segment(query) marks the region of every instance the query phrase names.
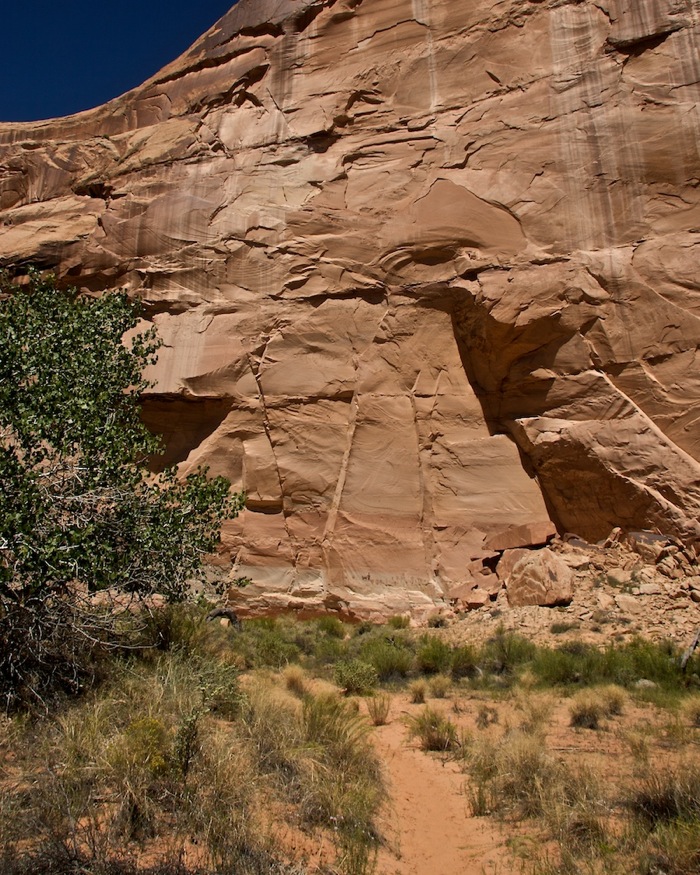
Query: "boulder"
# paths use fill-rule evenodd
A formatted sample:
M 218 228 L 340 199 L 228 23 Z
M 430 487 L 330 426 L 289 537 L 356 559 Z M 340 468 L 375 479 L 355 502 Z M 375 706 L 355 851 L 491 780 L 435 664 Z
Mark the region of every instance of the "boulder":
M 515 565 L 522 559 L 532 555 L 532 551 L 524 548 L 517 548 L 513 549 L 508 549 L 503 552 L 502 556 L 497 565 L 496 570 L 498 577 L 503 581 L 507 582 Z
M 532 553 L 516 562 L 510 575 L 506 587 L 509 604 L 513 607 L 530 605 L 549 606 L 569 605 L 573 597 L 573 574 L 561 557 L 548 548 L 532 552 Z
M 465 610 L 473 610 L 483 607 L 490 602 L 490 593 L 486 590 L 475 584 L 471 583 L 464 583 L 449 591 L 448 595 L 448 599 L 454 604 L 457 609 Z

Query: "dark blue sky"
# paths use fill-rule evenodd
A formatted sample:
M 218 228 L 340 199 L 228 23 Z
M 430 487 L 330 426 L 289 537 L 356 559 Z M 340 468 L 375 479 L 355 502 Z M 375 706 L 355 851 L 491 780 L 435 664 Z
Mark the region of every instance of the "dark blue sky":
M 0 0 L 0 121 L 26 121 L 60 116 L 99 105 L 141 83 L 184 51 L 234 4 L 234 0 L 101 0 Z

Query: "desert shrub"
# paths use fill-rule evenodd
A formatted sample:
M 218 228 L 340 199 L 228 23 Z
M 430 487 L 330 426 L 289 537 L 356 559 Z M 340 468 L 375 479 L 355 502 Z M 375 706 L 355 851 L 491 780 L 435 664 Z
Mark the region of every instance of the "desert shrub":
M 541 683 L 546 686 L 567 685 L 572 685 L 584 683 L 594 683 L 600 681 L 600 672 L 597 666 L 600 660 L 598 651 L 593 647 L 577 641 L 572 641 L 554 648 L 538 648 L 533 660 L 531 670 Z
M 409 684 L 409 694 L 411 702 L 415 704 L 424 704 L 428 690 L 428 686 L 425 680 L 421 679 L 416 679 Z
M 417 667 L 422 672 L 428 674 L 446 673 L 450 669 L 452 661 L 452 650 L 450 646 L 439 638 L 428 635 L 423 635 L 420 640 L 416 656 Z
M 359 659 L 337 662 L 334 671 L 335 683 L 348 695 L 354 694 L 365 695 L 372 691 L 377 684 L 378 680 L 377 672 L 372 664 Z
M 175 603 L 145 611 L 139 619 L 141 623 L 141 642 L 144 647 L 152 647 L 161 652 L 178 651 L 185 653 L 194 652 L 202 647 L 209 631 L 206 625 L 207 607 L 198 607 L 188 603 Z
M 410 617 L 406 615 L 396 615 L 391 617 L 387 620 L 387 624 L 390 628 L 398 630 L 401 629 L 407 629 L 410 625 Z
M 652 681 L 665 690 L 681 690 L 689 681 L 680 669 L 678 649 L 669 642 L 655 643 L 636 638 L 624 644 L 612 644 L 602 649 L 577 641 L 568 642 L 556 648 L 539 648 L 532 662 L 532 670 L 542 684 L 549 685 L 593 685 L 611 683 L 631 688 L 640 678 Z
M 567 632 L 580 629 L 580 623 L 574 622 L 559 621 L 551 624 L 550 631 L 553 634 L 563 634 Z
M 367 700 L 367 706 L 369 715 L 373 725 L 377 726 L 386 725 L 391 705 L 391 696 L 385 693 L 375 695 Z
M 439 751 L 443 752 L 455 750 L 458 746 L 459 738 L 456 725 L 447 717 L 439 711 L 426 707 L 420 714 L 409 717 L 407 721 L 410 737 L 418 739 L 422 749 L 426 751 Z
M 341 639 L 345 638 L 345 627 L 339 618 L 329 615 L 322 617 L 316 621 L 316 627 L 318 631 L 332 638 Z
M 487 669 L 497 674 L 513 674 L 518 667 L 532 660 L 537 650 L 534 644 L 522 636 L 499 629 L 495 635 L 487 641 L 482 651 L 482 661 Z
M 361 647 L 359 653 L 361 659 L 374 667 L 378 677 L 382 681 L 404 677 L 410 672 L 413 664 L 413 652 L 403 639 L 393 636 L 391 637 L 369 638 Z
M 241 654 L 248 668 L 265 667 L 279 669 L 299 659 L 300 649 L 295 640 L 297 630 L 295 625 L 279 621 L 274 618 L 264 618 L 247 621 L 242 631 L 233 637 L 231 643 L 232 650 Z
M 452 676 L 456 679 L 468 677 L 473 677 L 478 671 L 478 657 L 474 648 L 468 645 L 463 645 L 455 647 L 452 654 L 451 669 Z

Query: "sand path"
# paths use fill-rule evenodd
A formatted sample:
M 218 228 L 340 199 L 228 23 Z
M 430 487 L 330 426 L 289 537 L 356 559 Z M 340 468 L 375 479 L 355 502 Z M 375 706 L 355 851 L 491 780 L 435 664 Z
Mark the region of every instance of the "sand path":
M 390 796 L 390 802 L 381 826 L 388 845 L 380 851 L 377 870 L 378 875 L 482 875 L 492 873 L 507 875 L 514 870 L 512 857 L 504 846 L 504 835 L 484 818 L 470 818 L 464 788 L 464 775 L 457 764 L 419 750 L 416 744 L 408 740 L 406 728 L 395 716 L 389 724 L 376 728 L 373 735 L 377 751 L 384 765 Z

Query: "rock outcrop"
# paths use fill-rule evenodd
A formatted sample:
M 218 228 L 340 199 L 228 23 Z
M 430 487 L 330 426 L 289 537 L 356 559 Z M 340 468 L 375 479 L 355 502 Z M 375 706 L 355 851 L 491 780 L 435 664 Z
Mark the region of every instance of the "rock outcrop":
M 0 125 L 0 262 L 16 269 L 33 262 L 88 290 L 123 287 L 142 297 L 165 342 L 144 411 L 146 422 L 166 438 L 165 462 L 209 466 L 249 492 L 249 511 L 225 529 L 223 563 L 233 561 L 232 575 L 254 578 L 242 595 L 251 604 L 371 615 L 426 611 L 457 587 L 488 592 L 478 577 L 495 555 L 487 542 L 509 532 L 499 549 L 524 547 L 512 533 L 569 531 L 595 541 L 613 528 L 653 529 L 694 541 L 700 536 L 700 294 L 696 268 L 700 234 L 700 0 L 242 0 L 190 49 L 143 86 L 93 111 L 41 123 Z

